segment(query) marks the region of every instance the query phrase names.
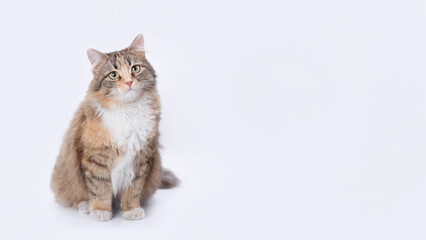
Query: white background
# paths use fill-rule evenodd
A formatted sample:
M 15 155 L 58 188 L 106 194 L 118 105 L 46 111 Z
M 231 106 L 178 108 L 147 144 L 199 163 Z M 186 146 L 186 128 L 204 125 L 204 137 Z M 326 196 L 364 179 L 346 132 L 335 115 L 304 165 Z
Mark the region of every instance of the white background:
M 0 74 L 1 83 L 0 98 L 0 204 L 0 239 L 313 239 L 426 239 L 426 233 L 426 2 L 405 0 L 309 1 L 122 1 L 11 1 L 1 3 Z M 49 179 L 63 135 L 91 80 L 90 64 L 86 57 L 86 49 L 92 47 L 107 52 L 127 47 L 139 31 L 144 34 L 148 58 L 156 69 L 163 108 L 161 127 L 164 165 L 174 171 L 183 182 L 179 188 L 159 191 L 145 207 L 147 218 L 136 222 L 125 221 L 117 212 L 110 223 L 93 222 L 88 216 L 57 205 L 49 188 Z

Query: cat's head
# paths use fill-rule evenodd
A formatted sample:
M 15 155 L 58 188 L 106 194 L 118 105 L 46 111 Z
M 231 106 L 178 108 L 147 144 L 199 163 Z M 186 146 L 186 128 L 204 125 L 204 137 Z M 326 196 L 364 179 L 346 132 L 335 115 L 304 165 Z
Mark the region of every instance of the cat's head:
M 156 88 L 155 71 L 145 57 L 144 42 L 143 34 L 139 34 L 128 48 L 122 50 L 109 53 L 103 53 L 94 49 L 88 49 L 87 54 L 92 66 L 92 70 L 94 77 L 89 88 L 89 92 L 98 100 L 104 102 L 122 102 L 124 103 L 136 101 L 144 92 L 148 92 Z

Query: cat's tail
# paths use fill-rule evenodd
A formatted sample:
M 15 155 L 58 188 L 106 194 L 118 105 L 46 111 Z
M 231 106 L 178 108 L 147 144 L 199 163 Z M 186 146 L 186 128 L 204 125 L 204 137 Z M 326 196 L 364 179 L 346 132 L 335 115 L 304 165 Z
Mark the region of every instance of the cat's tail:
M 160 187 L 162 189 L 166 189 L 175 187 L 179 185 L 180 181 L 175 175 L 173 172 L 167 169 L 163 168 L 162 173 L 162 177 Z

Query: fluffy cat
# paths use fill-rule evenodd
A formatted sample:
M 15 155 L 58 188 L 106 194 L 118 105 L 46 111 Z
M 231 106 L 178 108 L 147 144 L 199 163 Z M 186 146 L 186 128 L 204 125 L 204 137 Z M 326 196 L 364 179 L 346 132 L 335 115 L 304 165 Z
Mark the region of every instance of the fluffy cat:
M 112 208 L 113 202 L 120 202 L 123 218 L 130 220 L 136 220 L 144 218 L 144 211 L 140 206 L 159 188 L 169 188 L 177 185 L 178 180 L 173 173 L 162 168 L 159 151 L 159 141 L 160 102 L 156 86 L 156 76 L 153 68 L 145 56 L 143 35 L 139 34 L 128 48 L 106 54 L 93 49 L 88 49 L 87 54 L 92 65 L 93 79 L 90 84 L 87 94 L 76 113 L 66 134 L 51 177 L 51 187 L 59 203 L 65 206 L 75 208 L 84 213 L 90 213 L 91 218 L 98 221 L 106 221 L 112 219 Z

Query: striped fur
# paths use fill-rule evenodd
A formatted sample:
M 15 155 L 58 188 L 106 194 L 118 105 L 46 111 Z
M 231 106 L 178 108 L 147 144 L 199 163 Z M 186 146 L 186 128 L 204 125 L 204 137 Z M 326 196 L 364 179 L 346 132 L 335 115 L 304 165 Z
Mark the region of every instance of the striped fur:
M 92 49 L 87 52 L 92 64 L 94 77 L 84 100 L 77 111 L 66 134 L 52 174 L 51 187 L 59 203 L 65 206 L 76 208 L 80 207 L 82 212 L 87 212 L 87 202 L 88 200 L 91 218 L 102 222 L 110 219 L 114 198 L 121 199 L 120 205 L 125 219 L 136 220 L 144 216 L 141 206 L 159 187 L 167 188 L 175 185 L 179 182 L 172 172 L 162 170 L 159 149 L 159 141 L 160 102 L 156 87 L 155 74 L 154 70 L 145 57 L 145 53 L 141 51 L 143 42 L 142 36 L 138 35 L 130 47 L 120 51 L 105 54 Z M 121 76 L 117 79 L 111 79 L 108 74 L 114 70 Z M 134 65 L 140 66 L 141 72 L 131 71 Z

